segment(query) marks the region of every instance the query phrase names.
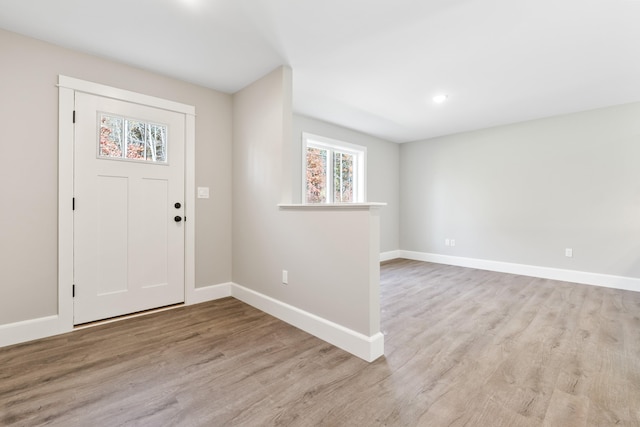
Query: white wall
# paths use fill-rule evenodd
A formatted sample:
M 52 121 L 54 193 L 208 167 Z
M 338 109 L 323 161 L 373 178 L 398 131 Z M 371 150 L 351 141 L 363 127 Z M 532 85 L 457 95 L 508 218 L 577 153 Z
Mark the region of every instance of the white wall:
M 0 29 L 0 115 L 2 126 L 1 146 L 4 165 L 0 169 L 0 261 L 0 325 L 55 315 L 57 311 L 57 253 L 58 99 L 57 78 L 61 74 L 192 105 L 196 107 L 196 186 L 210 186 L 212 199 L 198 199 L 196 207 L 196 287 L 231 282 L 231 96 L 107 60 L 79 53 L 9 32 Z
M 274 299 L 280 307 L 287 306 L 290 313 L 303 311 L 306 320 L 320 318 L 322 324 L 331 324 L 336 333 L 348 330 L 349 335 L 366 342 L 376 336 L 381 337 L 379 318 L 379 216 L 375 210 L 354 208 L 334 209 L 317 208 L 307 209 L 281 209 L 278 204 L 291 202 L 292 169 L 286 165 L 291 162 L 292 143 L 291 128 L 291 69 L 282 67 L 233 95 L 233 282 L 257 295 L 266 306 Z M 282 285 L 282 270 L 289 271 L 289 285 Z M 304 324 L 292 322 L 298 326 L 304 328 Z M 320 336 L 331 342 L 331 337 Z
M 464 257 L 636 278 L 640 276 L 640 104 L 630 104 L 410 143 L 400 146 L 401 227 L 400 238 L 402 250 Z M 456 247 L 445 247 L 445 238 L 456 239 Z M 565 248 L 573 248 L 573 258 L 565 258 Z
M 399 249 L 399 210 L 400 206 L 399 193 L 399 156 L 400 148 L 398 144 L 387 141 L 330 123 L 304 116 L 293 115 L 293 142 L 292 147 L 293 169 L 293 200 L 298 203 L 302 200 L 302 133 L 305 132 L 327 137 L 367 147 L 367 200 L 373 202 L 384 202 L 388 205 L 381 209 L 380 214 L 381 231 L 380 246 L 381 252 L 395 251 Z

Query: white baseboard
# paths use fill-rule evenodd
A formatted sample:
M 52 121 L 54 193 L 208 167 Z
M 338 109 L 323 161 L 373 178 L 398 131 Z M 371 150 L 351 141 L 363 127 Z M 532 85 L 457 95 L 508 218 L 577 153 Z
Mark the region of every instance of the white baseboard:
M 56 315 L 27 320 L 8 324 L 0 325 L 0 347 L 16 344 L 37 339 L 49 337 L 63 333 L 70 332 L 73 330 L 73 324 L 65 325 L 62 318 Z M 226 283 L 209 286 L 196 288 L 188 291 L 185 297 L 185 304 L 190 305 L 231 296 L 231 283 Z
M 384 337 L 382 333 L 378 333 L 372 336 L 367 336 L 295 307 L 270 297 L 236 284 L 232 288 L 232 296 L 256 308 L 319 338 L 369 362 L 373 361 L 384 354 Z
M 61 321 L 58 315 L 54 315 L 45 317 L 12 323 L 8 324 L 0 325 L 0 347 L 7 346 L 37 339 L 44 338 L 71 331 L 71 328 L 66 328 L 61 325 Z
M 380 262 L 396 259 L 401 257 L 400 255 L 401 251 L 399 250 L 396 250 L 392 251 L 384 252 L 380 253 Z
M 295 307 L 233 283 L 225 283 L 211 286 L 195 288 L 187 293 L 185 304 L 190 305 L 227 297 L 234 297 L 288 323 L 359 357 L 367 361 L 372 362 L 384 354 L 384 337 L 382 333 L 367 336 Z M 52 336 L 71 331 L 74 329 L 64 327 L 59 316 L 55 315 L 10 324 L 0 325 L 0 347 Z
M 577 283 L 640 292 L 640 279 L 636 278 L 562 269 L 504 262 L 454 256 L 419 252 L 400 250 L 400 257 L 413 260 L 452 265 L 513 274 Z
M 186 305 L 196 304 L 213 300 L 229 297 L 233 294 L 231 292 L 232 282 L 202 287 L 197 287 L 187 292 L 185 300 Z

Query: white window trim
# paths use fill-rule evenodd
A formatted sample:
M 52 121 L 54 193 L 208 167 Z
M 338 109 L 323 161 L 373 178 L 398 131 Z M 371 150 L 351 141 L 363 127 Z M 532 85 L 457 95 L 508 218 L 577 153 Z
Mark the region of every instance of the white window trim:
M 306 156 L 308 147 L 317 148 L 326 148 L 354 155 L 357 162 L 355 167 L 356 183 L 354 202 L 343 202 L 347 204 L 358 203 L 366 203 L 367 199 L 366 171 L 367 157 L 367 147 L 309 133 L 302 132 L 302 167 L 301 180 L 302 184 L 301 195 L 301 202 L 306 205 Z M 333 180 L 331 179 L 329 183 L 329 187 L 327 191 L 328 199 L 327 203 L 312 203 L 315 204 L 334 204 L 333 199 Z M 332 158 L 328 158 L 327 165 L 328 172 L 333 173 L 333 162 Z

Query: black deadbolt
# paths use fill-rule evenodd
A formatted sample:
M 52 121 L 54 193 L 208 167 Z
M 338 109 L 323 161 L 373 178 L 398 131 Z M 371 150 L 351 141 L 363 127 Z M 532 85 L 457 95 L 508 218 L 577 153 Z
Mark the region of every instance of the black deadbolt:
M 175 222 L 180 222 L 182 221 L 182 217 L 180 216 L 175 216 L 174 219 Z
M 179 202 L 176 202 L 174 205 L 175 208 L 178 209 L 182 206 L 181 205 Z

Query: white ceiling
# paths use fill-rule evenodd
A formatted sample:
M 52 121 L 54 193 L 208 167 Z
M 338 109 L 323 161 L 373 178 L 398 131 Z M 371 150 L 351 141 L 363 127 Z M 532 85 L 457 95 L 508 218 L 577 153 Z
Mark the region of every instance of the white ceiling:
M 0 27 L 67 47 L 112 59 L 222 91 L 233 93 L 282 64 L 291 65 L 294 75 L 294 111 L 328 121 L 396 142 L 404 142 L 554 115 L 631 102 L 640 101 L 640 0 L 132 0 L 0 0 Z M 438 93 L 448 93 L 448 102 L 436 106 L 430 99 Z

